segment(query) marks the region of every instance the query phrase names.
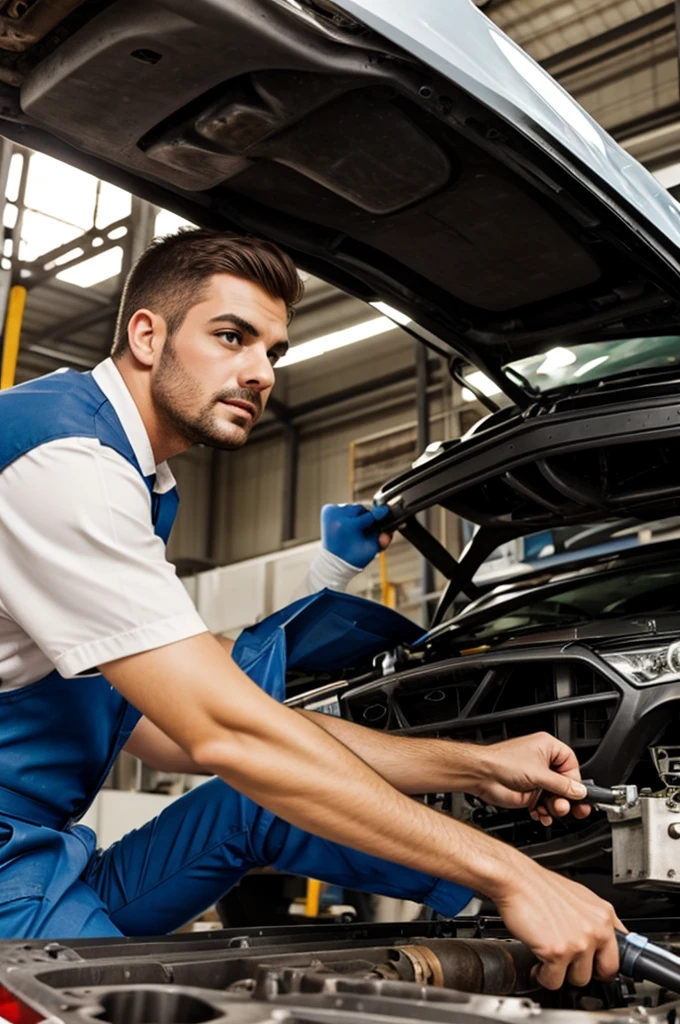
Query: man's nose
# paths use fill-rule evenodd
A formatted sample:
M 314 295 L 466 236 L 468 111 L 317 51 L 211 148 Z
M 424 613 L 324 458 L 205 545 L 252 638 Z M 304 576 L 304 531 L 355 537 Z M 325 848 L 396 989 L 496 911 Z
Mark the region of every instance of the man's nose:
M 248 387 L 259 390 L 265 390 L 273 385 L 275 377 L 273 367 L 266 348 L 264 344 L 250 345 L 244 352 L 243 362 L 239 370 L 239 384 L 244 387 Z

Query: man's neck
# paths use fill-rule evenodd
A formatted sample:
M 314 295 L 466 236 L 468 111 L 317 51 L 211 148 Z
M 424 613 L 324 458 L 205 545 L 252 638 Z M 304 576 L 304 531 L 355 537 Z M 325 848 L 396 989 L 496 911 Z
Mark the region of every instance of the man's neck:
M 114 365 L 120 374 L 137 408 L 147 433 L 156 465 L 187 450 L 192 446 L 173 426 L 165 417 L 160 416 L 153 403 L 150 385 L 150 375 L 145 371 L 132 366 L 126 357 L 114 361 Z

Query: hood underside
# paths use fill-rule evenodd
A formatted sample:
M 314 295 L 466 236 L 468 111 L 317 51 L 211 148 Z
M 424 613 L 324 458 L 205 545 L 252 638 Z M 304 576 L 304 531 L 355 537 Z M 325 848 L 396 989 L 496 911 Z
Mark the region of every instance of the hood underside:
M 609 382 L 595 391 L 585 387 L 582 393 L 543 396 L 523 411 L 511 406 L 482 420 L 466 437 L 440 445 L 431 457 L 387 483 L 376 496 L 376 501 L 391 508 L 391 518 L 380 522 L 398 529 L 451 581 L 434 621 L 439 621 L 460 591 L 476 597 L 478 590 L 471 581 L 480 565 L 501 543 L 544 530 L 554 530 L 564 526 L 612 521 L 625 517 L 643 522 L 676 514 L 680 497 L 680 382 L 675 369 L 642 383 L 638 379 Z M 480 526 L 459 564 L 417 520 L 416 514 L 437 504 Z
M 388 301 L 437 337 L 428 341 L 446 355 L 458 352 L 500 379 L 500 365 L 540 350 L 558 334 L 561 341 L 673 333 L 680 320 L 680 291 L 674 240 L 624 198 L 579 158 L 554 142 L 529 114 L 515 121 L 501 103 L 483 102 L 470 75 L 462 89 L 451 63 L 446 74 L 349 14 L 325 0 L 193 0 L 192 4 L 163 0 L 68 3 L 59 5 L 64 17 L 40 39 L 23 43 L 21 54 L 0 47 L 0 130 L 12 139 L 74 163 L 201 224 L 261 234 L 282 243 L 301 266 L 361 298 Z M 455 0 L 434 10 L 450 28 L 465 19 L 466 45 L 481 68 L 496 63 L 499 82 L 517 75 L 495 37 L 512 46 L 467 0 Z M 650 207 L 659 209 L 659 188 L 637 167 Z M 613 143 L 580 111 L 582 120 L 615 151 Z M 391 7 L 397 29 L 404 4 Z

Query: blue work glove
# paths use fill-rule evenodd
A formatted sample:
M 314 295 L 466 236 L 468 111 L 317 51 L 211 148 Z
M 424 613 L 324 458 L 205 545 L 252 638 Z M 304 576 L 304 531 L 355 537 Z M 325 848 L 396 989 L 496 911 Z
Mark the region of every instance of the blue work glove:
M 358 570 L 365 568 L 381 549 L 379 542 L 379 531 L 372 529 L 375 524 L 389 515 L 389 508 L 385 506 L 373 506 L 370 510 L 359 504 L 324 505 L 321 514 L 321 536 L 323 548 Z

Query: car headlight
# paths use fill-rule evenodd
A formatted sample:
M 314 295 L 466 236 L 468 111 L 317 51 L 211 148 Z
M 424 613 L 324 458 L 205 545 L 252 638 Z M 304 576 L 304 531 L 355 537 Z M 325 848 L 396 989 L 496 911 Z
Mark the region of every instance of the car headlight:
M 631 683 L 636 686 L 651 686 L 680 680 L 680 640 L 672 643 L 659 644 L 623 651 L 601 651 L 599 656 Z

